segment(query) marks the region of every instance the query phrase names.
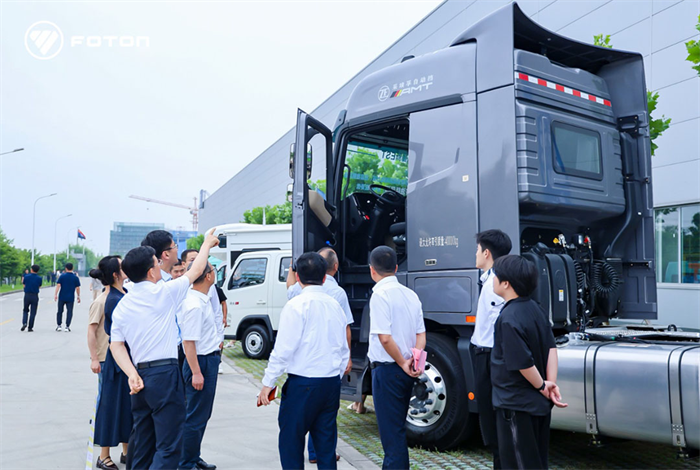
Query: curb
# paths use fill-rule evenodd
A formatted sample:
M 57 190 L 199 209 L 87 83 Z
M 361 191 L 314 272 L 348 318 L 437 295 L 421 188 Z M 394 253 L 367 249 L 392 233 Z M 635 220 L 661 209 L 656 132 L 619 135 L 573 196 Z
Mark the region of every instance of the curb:
M 362 470 L 378 470 L 380 467 L 370 460 L 349 444 L 338 437 L 338 440 L 336 450 L 341 457 L 353 467 Z M 259 388 L 262 388 L 262 383 L 251 374 L 242 369 L 235 364 L 235 361 L 224 354 L 222 354 L 222 358 L 224 358 L 228 365 L 241 375 L 247 378 L 249 382 Z M 276 400 L 274 403 L 278 406 L 280 405 Z
M 17 290 L 0 293 L 0 297 L 13 294 L 22 293 L 23 293 L 23 289 L 21 289 Z M 41 288 L 40 286 L 40 290 L 48 289 L 56 286 L 42 286 Z

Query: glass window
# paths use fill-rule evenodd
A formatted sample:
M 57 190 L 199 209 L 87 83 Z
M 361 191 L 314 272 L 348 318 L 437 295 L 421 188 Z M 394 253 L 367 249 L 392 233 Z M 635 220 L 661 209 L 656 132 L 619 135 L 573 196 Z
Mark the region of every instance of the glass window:
M 347 145 L 345 159 L 346 167 L 343 174 L 343 196 L 355 193 L 369 193 L 371 184 L 376 184 L 388 187 L 395 190 L 401 194 L 406 196 L 408 181 L 408 123 L 399 123 L 377 128 L 354 134 L 350 139 Z
M 231 277 L 228 288 L 229 290 L 259 285 L 264 283 L 267 264 L 267 258 L 258 258 L 254 259 L 244 259 L 239 263 Z
M 684 206 L 681 209 L 681 235 L 682 239 L 681 254 L 681 283 L 692 283 L 696 284 L 700 283 L 700 204 Z
M 218 287 L 222 287 L 225 281 L 227 269 L 227 265 L 222 265 L 217 271 L 217 279 L 216 284 Z
M 281 259 L 278 281 L 282 282 L 286 282 L 288 273 L 290 266 L 291 261 L 291 257 L 285 257 Z
M 668 283 L 679 283 L 679 240 L 678 236 L 679 220 L 679 209 L 676 207 L 669 208 L 657 209 L 655 218 L 657 282 Z
M 600 146 L 600 136 L 597 132 L 560 123 L 553 123 L 552 128 L 552 134 L 554 166 L 556 172 L 570 175 L 596 179 L 602 179 L 601 153 Z

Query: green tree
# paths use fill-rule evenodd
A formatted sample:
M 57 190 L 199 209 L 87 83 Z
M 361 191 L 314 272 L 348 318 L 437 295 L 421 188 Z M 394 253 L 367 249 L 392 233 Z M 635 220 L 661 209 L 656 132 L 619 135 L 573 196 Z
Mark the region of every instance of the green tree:
M 204 241 L 204 234 L 200 234 L 195 237 L 189 238 L 186 242 L 187 249 L 192 249 L 199 250 Z
M 649 116 L 649 125 L 651 152 L 652 156 L 655 155 L 655 152 L 658 147 L 654 142 L 656 138 L 660 137 L 670 126 L 671 118 L 667 118 L 663 114 L 661 118 L 655 119 L 652 114 L 656 109 L 659 98 L 659 93 L 647 91 L 647 105 Z M 594 36 L 594 45 L 607 48 L 613 47 L 610 41 L 610 35 L 599 34 Z M 698 61 L 700 61 L 700 44 L 698 47 Z M 700 68 L 697 68 L 698 72 L 700 73 Z M 697 28 L 700 30 L 700 23 Z M 691 41 L 685 45 L 689 45 Z M 687 60 L 690 60 L 690 56 Z
M 686 60 L 694 64 L 692 67 L 697 73 L 700 77 L 700 41 L 695 40 L 691 40 L 685 43 L 688 54 Z M 698 16 L 698 22 L 696 25 L 696 29 L 700 32 L 700 16 Z
M 244 212 L 244 218 L 242 222 L 253 224 L 263 224 L 263 208 L 265 215 L 265 221 L 267 225 L 282 224 L 286 224 L 291 223 L 292 215 L 292 206 L 291 202 L 286 202 L 282 204 L 272 206 L 268 205 L 255 207 Z M 325 190 L 325 180 L 323 183 L 323 187 Z

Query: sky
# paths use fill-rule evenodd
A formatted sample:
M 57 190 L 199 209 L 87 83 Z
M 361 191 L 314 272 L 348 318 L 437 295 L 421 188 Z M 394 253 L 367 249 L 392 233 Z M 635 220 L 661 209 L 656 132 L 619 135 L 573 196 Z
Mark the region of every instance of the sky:
M 31 248 L 33 209 L 36 198 L 53 193 L 58 195 L 36 202 L 35 245 L 38 252 L 49 253 L 64 249 L 79 227 L 87 237 L 87 247 L 107 255 L 113 222 L 156 222 L 170 228 L 192 229 L 189 211 L 128 198 L 132 194 L 189 206 L 202 188 L 211 194 L 294 125 L 297 107 L 310 112 L 441 3 L 434 1 L 214 2 L 0 2 L 0 153 L 23 147 L 24 151 L 0 156 L 0 227 L 19 248 Z M 57 27 L 56 39 L 45 53 L 36 44 L 48 46 Z M 37 32 L 46 31 L 46 41 Z

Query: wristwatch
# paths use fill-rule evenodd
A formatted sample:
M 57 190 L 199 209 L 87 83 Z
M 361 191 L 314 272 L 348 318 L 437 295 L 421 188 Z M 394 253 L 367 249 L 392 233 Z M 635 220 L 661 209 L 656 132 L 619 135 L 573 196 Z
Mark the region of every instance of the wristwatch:
M 542 387 L 539 387 L 538 391 L 542 391 L 545 390 L 546 386 L 546 381 L 543 380 L 543 382 L 541 386 Z

